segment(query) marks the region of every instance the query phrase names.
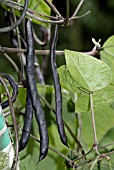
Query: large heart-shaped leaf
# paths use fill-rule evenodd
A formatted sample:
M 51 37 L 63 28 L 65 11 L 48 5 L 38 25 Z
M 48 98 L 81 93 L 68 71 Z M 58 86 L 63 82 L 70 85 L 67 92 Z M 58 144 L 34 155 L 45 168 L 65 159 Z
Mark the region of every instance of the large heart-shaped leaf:
M 103 62 L 97 59 L 82 53 L 66 50 L 65 51 L 65 55 L 67 67 L 73 79 L 79 84 L 81 88 L 90 92 L 96 91 L 106 87 L 111 81 L 112 76 L 110 68 Z

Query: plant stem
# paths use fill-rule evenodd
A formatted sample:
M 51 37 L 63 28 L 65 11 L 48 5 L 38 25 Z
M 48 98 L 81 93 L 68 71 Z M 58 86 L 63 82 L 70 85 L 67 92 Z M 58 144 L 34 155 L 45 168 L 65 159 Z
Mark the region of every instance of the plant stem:
M 107 160 L 107 163 L 109 167 L 109 170 L 113 170 L 111 164 L 110 160 Z
M 20 72 L 18 67 L 14 61 L 5 53 L 2 54 L 5 56 L 5 57 L 11 64 L 19 75 L 20 75 Z
M 81 113 L 77 113 L 78 125 L 78 140 L 80 141 L 82 130 L 82 122 Z
M 84 17 L 89 14 L 90 14 L 91 11 L 87 11 L 87 12 L 79 16 L 75 16 L 68 19 L 71 20 L 73 20 L 78 19 Z
M 46 42 L 39 39 L 33 27 L 33 34 L 34 40 L 38 45 L 43 46 L 47 43 Z
M 48 20 L 41 18 L 34 14 L 36 13 L 30 9 L 27 9 L 26 13 L 26 17 L 27 16 L 32 19 L 35 19 L 42 22 L 50 24 L 54 24 L 59 23 L 60 24 L 64 23 L 64 19 L 58 18 L 56 19 L 58 20 Z M 22 7 L 19 3 L 15 3 L 12 1 L 7 0 L 3 2 L 3 4 L 13 8 L 19 11 L 23 10 L 23 5 Z
M 98 146 L 98 149 L 100 149 L 104 148 L 108 146 L 114 145 L 114 142 L 101 146 Z
M 1 28 L 0 29 L 0 33 L 5 33 L 11 31 L 19 25 L 20 25 L 23 20 L 25 17 L 28 6 L 28 4 L 29 0 L 25 0 L 25 4 L 24 5 L 22 14 L 19 19 L 15 22 L 13 22 L 15 23 L 10 26 Z M 5 2 L 6 1 L 3 1 L 3 5 Z
M 35 56 L 35 60 L 38 64 L 39 65 L 35 67 L 35 73 L 38 80 L 40 84 L 44 85 L 45 83 L 45 82 L 42 72 L 40 68 L 39 63 L 37 56 Z
M 48 18 L 53 19 L 55 20 L 50 20 L 46 19 L 48 20 L 41 18 L 42 16 L 43 18 L 43 14 L 38 14 L 34 11 L 28 8 L 27 8 L 26 12 L 26 16 L 30 17 L 29 18 L 37 20 L 45 23 L 52 24 L 61 24 L 65 25 L 64 22 L 65 24 L 65 19 L 63 18 L 59 12 L 58 10 L 58 13 L 56 8 L 55 8 L 56 10 L 55 10 L 57 14 L 59 17 L 54 18 L 52 17 L 47 16 Z M 23 8 L 23 5 L 20 4 L 9 0 L 5 0 L 7 1 L 3 1 L 3 4 L 13 8 L 19 11 L 19 12 L 23 10 L 24 6 Z M 71 24 L 72 24 L 74 20 L 79 18 L 85 16 L 86 14 L 83 15 L 78 17 L 78 16 L 73 15 L 73 17 L 69 18 L 69 26 L 71 22 Z M 51 4 L 50 8 L 51 7 L 52 9 L 52 6 L 55 6 L 47 0 L 44 1 Z M 38 15 L 41 16 L 41 17 L 36 16 Z M 80 6 L 78 10 L 79 10 L 81 6 Z M 76 10 L 78 8 L 77 6 Z
M 27 49 L 15 48 L 1 47 L 0 48 L 0 53 L 5 53 L 3 52 L 10 53 L 26 53 L 27 51 Z M 50 54 L 50 50 L 35 50 L 35 54 L 42 55 L 49 55 Z M 56 54 L 56 55 L 60 55 L 58 56 L 64 55 L 64 51 L 58 51 L 57 49 Z
M 93 169 L 98 160 L 98 158 L 96 158 L 93 162 L 91 167 L 90 170 L 94 170 Z
M 83 155 L 78 157 L 79 158 L 74 159 L 73 162 L 75 162 L 85 157 L 90 153 L 91 153 L 93 149 L 93 145 L 92 147 L 88 152 Z
M 69 0 L 66 0 L 66 24 L 68 27 L 69 23 L 69 8 L 70 8 L 69 4 Z
M 94 94 L 90 93 L 90 106 L 92 117 L 92 124 L 94 137 L 94 147 L 97 153 L 98 153 L 97 146 L 98 144 L 96 132 L 95 119 L 93 105 L 93 95 Z
M 22 54 L 18 53 L 18 57 L 19 55 L 21 69 L 20 74 L 19 81 L 23 81 L 24 79 L 24 69 L 23 56 Z M 20 33 L 18 25 L 15 29 L 16 30 L 16 34 L 18 43 L 18 47 L 21 48 L 21 44 Z M 18 22 L 17 21 L 14 9 L 12 7 L 13 18 L 14 16 L 14 22 Z
M 78 164 L 74 164 L 74 168 L 76 168 L 76 169 L 81 166 L 85 164 L 87 164 L 95 160 L 93 157 L 88 160 L 82 162 Z
M 114 154 L 114 150 L 107 153 L 103 153 L 107 156 L 113 154 Z
M 6 117 L 12 114 L 11 113 L 10 111 L 6 111 L 8 112 L 4 113 L 4 117 Z
M 85 155 L 84 149 L 83 148 L 79 141 L 70 128 L 66 122 L 64 120 L 64 124 L 66 128 L 74 140 L 77 144 L 79 148 L 80 152 L 81 150 L 82 155 Z
M 76 8 L 76 9 L 73 14 L 71 18 L 75 17 L 79 11 L 84 1 L 85 0 L 80 0 L 80 1 L 77 7 Z
M 47 5 L 53 10 L 53 12 L 61 18 L 64 19 L 59 12 L 55 6 L 48 0 L 44 0 Z
M 0 48 L 0 53 L 5 53 L 3 52 L 10 53 L 26 53 L 27 51 L 27 49 L 15 48 L 1 47 Z M 50 51 L 48 50 L 35 50 L 35 54 L 42 55 L 49 55 L 50 53 Z M 86 52 L 82 52 L 80 53 L 86 54 L 91 56 L 95 56 L 100 54 L 95 50 L 91 50 L 93 51 Z M 56 55 L 60 56 L 63 55 L 64 55 L 64 51 L 62 51 L 56 50 Z

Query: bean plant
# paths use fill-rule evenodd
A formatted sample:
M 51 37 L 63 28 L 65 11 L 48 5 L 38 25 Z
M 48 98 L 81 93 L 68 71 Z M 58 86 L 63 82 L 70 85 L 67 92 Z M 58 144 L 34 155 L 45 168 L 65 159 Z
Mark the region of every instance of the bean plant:
M 0 91 L 1 95 L 0 114 L 0 169 L 27 170 L 60 170 L 84 169 L 85 170 L 114 169 L 114 142 L 113 138 L 114 126 L 114 74 L 114 36 L 109 37 L 103 45 L 99 44 L 101 40 L 97 41 L 92 37 L 93 47 L 91 51 L 85 52 L 73 51 L 69 49 L 59 50 L 56 49 L 58 38 L 59 26 L 66 27 L 72 27 L 76 20 L 91 15 L 89 9 L 82 15 L 77 15 L 85 2 L 81 0 L 70 17 L 70 0 L 64 1 L 66 5 L 65 14 L 59 9 L 57 4 L 50 0 L 40 0 L 36 1 L 28 0 L 23 1 L 1 0 L 0 5 L 4 12 L 4 20 L 5 26 L 0 28 L 0 35 L 8 35 L 10 38 L 11 47 L 4 47 L 1 43 L 0 48 L 0 55 L 7 59 L 9 63 L 9 67 L 13 67 L 15 71 L 15 78 L 8 73 L 0 72 Z M 51 70 L 52 83 L 47 85 L 46 81 L 46 68 Z M 59 58 L 64 55 L 65 64 L 58 67 L 56 60 L 57 56 Z M 18 64 L 12 56 L 11 53 L 18 57 Z M 49 60 L 46 59 L 49 55 Z

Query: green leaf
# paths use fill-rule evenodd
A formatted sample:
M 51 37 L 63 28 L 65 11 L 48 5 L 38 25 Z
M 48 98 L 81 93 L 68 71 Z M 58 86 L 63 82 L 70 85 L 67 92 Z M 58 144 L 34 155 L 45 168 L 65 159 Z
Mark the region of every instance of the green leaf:
M 100 142 L 108 131 L 113 127 L 114 127 L 114 118 L 113 118 L 114 116 L 113 109 L 112 109 L 109 107 L 104 107 L 98 111 L 95 112 L 95 121 L 97 134 L 98 142 Z M 94 140 L 93 134 L 92 123 L 91 118 L 91 114 L 89 111 L 88 113 L 84 114 L 86 113 L 81 114 L 82 116 L 82 127 L 83 125 L 82 132 L 82 140 L 87 144 L 90 149 L 92 145 Z
M 32 1 L 34 0 L 29 0 L 29 4 L 28 7 L 30 11 L 31 9 L 31 13 L 34 13 L 34 15 L 43 19 L 47 20 L 47 17 L 42 17 L 40 16 L 43 15 L 45 15 L 50 16 L 51 12 L 51 10 L 49 6 L 43 1 L 45 0 L 36 0 Z M 36 24 L 46 27 L 50 27 L 50 24 L 43 22 L 41 22 L 37 20 L 32 18 L 32 22 L 34 22 Z M 18 16 L 20 16 L 20 11 L 15 10 L 15 14 Z M 24 0 L 20 0 L 19 3 L 19 4 L 24 5 Z M 4 9 L 5 8 L 7 10 L 9 10 L 9 7 L 7 6 L 2 5 Z M 52 2 L 52 0 L 48 0 L 51 2 Z M 41 15 L 40 15 L 38 14 L 42 14 Z
M 75 80 L 74 82 L 74 80 L 71 76 L 66 65 L 64 65 L 60 67 L 59 66 L 58 71 L 60 79 L 61 86 L 65 89 L 71 92 L 76 93 L 78 90 L 79 92 L 78 87 L 78 86 L 76 82 Z
M 108 86 L 103 89 L 100 90 L 93 93 L 93 97 L 94 109 L 97 110 L 104 107 L 108 106 L 112 104 L 114 100 L 114 86 L 111 84 L 108 85 Z
M 21 161 L 20 162 L 20 170 L 37 170 L 36 166 L 32 160 L 32 158 L 29 154 L 26 158 Z
M 93 95 L 93 106 L 95 111 L 96 111 L 104 107 L 109 106 L 113 103 L 114 99 L 114 86 L 110 84 L 108 86 L 100 90 L 94 92 Z M 78 92 L 77 99 L 75 106 L 75 111 L 78 112 L 88 112 L 90 109 L 89 99 L 89 95 L 83 92 L 79 93 Z
M 102 146 L 113 142 L 113 140 L 114 136 L 113 138 L 114 131 L 114 127 L 108 131 L 103 137 L 100 142 L 100 146 Z M 114 148 L 114 145 L 109 145 L 108 147 L 107 145 L 106 149 L 110 151 L 110 150 Z M 104 148 L 104 149 L 105 149 L 105 148 Z
M 103 46 L 103 50 L 100 52 L 101 56 L 101 60 L 107 64 L 111 69 L 112 73 L 112 82 L 114 85 L 114 36 L 112 36 L 108 38 L 106 42 L 105 42 Z
M 112 77 L 110 68 L 103 62 L 97 59 L 82 53 L 66 50 L 65 51 L 65 55 L 67 67 L 72 77 L 81 88 L 90 92 L 96 91 L 101 89 L 107 86 L 111 81 L 111 79 Z
M 82 92 L 80 93 L 78 93 L 77 96 L 77 100 L 75 106 L 75 110 L 77 113 L 80 112 L 86 112 L 90 111 L 89 97 L 89 94 Z
M 19 88 L 18 91 L 18 96 L 15 103 L 15 106 L 19 108 L 24 107 L 25 107 L 26 97 L 26 89 L 24 88 Z
M 45 0 L 33 0 L 35 1 L 31 0 L 30 0 L 29 4 L 29 8 L 33 10 L 35 13 L 36 11 L 36 15 L 40 17 L 37 13 L 40 13 L 41 14 L 50 16 L 51 11 L 49 6 L 43 1 Z M 32 19 L 33 22 L 37 24 L 41 25 L 45 27 L 49 27 L 51 25 L 43 22 L 41 22 L 37 21 L 39 20 Z M 52 0 L 48 0 L 51 2 L 52 2 Z M 42 17 L 45 19 L 48 19 L 44 17 Z

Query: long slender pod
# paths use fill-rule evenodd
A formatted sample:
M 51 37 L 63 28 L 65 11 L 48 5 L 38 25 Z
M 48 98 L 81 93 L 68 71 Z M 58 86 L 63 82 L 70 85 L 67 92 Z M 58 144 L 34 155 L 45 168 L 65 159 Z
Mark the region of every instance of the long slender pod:
M 4 78 L 8 80 L 13 90 L 11 100 L 12 98 L 12 102 L 15 102 L 18 92 L 18 86 L 13 77 L 12 76 L 2 72 L 0 72 L 0 75 L 4 77 Z M 8 100 L 6 101 L 1 104 L 2 108 L 3 109 L 9 106 L 9 104 Z
M 14 155 L 14 151 L 11 141 L 7 126 L 6 127 L 6 123 L 3 115 L 3 111 L 1 105 L 0 106 L 0 152 L 5 153 L 8 158 L 8 162 L 7 160 L 6 165 L 7 168 L 11 168 L 13 163 Z
M 26 104 L 25 113 L 24 124 L 22 134 L 19 145 L 19 151 L 23 150 L 27 145 L 27 142 L 28 144 L 31 128 L 33 116 L 33 110 L 30 96 L 29 95 L 28 91 L 27 89 Z
M 36 119 L 39 126 L 40 140 L 40 150 L 39 161 L 46 157 L 48 150 L 49 141 L 48 138 L 48 133 L 46 123 L 44 112 L 42 108 L 40 100 L 38 94 L 36 83 L 34 72 L 35 71 L 34 66 L 35 55 L 34 52 L 34 47 L 33 38 L 32 25 L 31 21 L 27 20 L 26 21 L 26 26 L 25 24 L 26 30 L 27 47 L 26 64 L 26 78 L 28 89 L 30 96 L 32 104 L 35 114 Z
M 64 128 L 64 124 L 62 116 L 62 99 L 61 88 L 59 80 L 59 76 L 57 71 L 56 58 L 55 49 L 56 51 L 56 45 L 58 37 L 58 26 L 56 23 L 55 30 L 53 38 L 51 45 L 50 53 L 51 57 L 51 65 L 52 69 L 53 77 L 55 92 L 56 108 L 56 118 L 58 127 L 58 131 L 60 135 L 61 140 L 64 145 L 68 146 L 67 144 L 67 140 Z

